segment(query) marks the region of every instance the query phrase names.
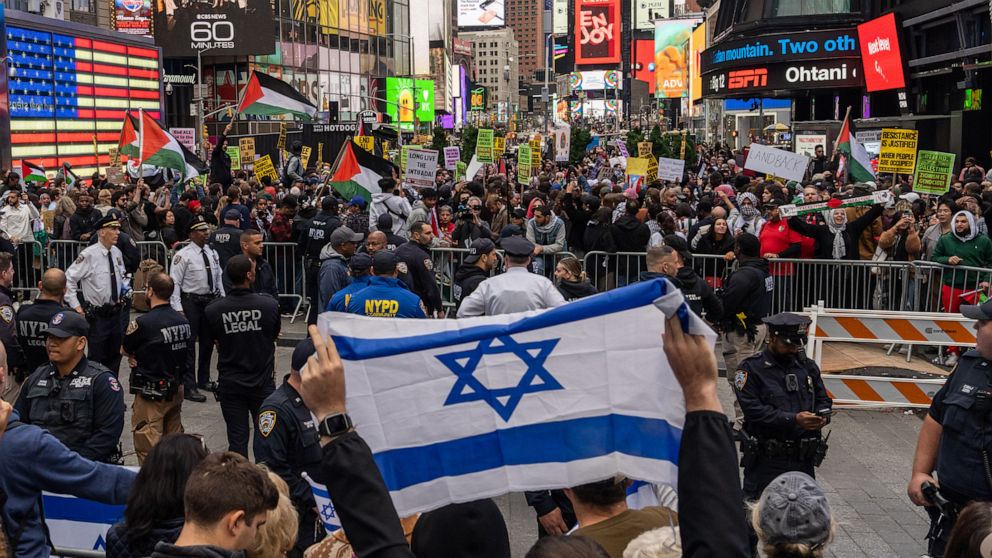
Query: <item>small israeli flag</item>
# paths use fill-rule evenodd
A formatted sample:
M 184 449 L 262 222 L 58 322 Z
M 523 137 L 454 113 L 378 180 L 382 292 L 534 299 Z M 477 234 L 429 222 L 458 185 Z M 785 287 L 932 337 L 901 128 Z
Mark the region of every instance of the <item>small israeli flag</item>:
M 309 484 L 316 503 L 316 507 L 326 531 L 330 533 L 342 528 L 341 527 L 340 519 L 337 514 L 333 504 L 330 499 L 328 491 L 325 485 L 317 483 L 305 472 L 301 474 Z
M 683 329 L 715 341 L 715 333 L 687 308 L 682 293 L 660 278 L 590 297 L 550 310 L 454 320 L 377 319 L 330 312 L 320 315 L 318 327 L 332 336 L 345 365 L 349 413 L 372 451 L 401 518 L 452 503 L 470 501 L 517 491 L 570 487 L 619 475 L 645 482 L 675 486 L 684 409 L 682 393 L 661 346 L 667 316 L 678 315 Z

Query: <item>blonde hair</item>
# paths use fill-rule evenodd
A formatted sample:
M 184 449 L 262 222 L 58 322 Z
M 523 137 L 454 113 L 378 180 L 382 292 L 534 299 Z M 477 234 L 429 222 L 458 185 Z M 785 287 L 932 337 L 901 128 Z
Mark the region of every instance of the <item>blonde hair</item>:
M 298 514 L 289 497 L 289 488 L 286 482 L 273 472 L 269 471 L 267 473 L 269 479 L 276 487 L 279 494 L 279 500 L 276 508 L 268 512 L 267 520 L 257 531 L 252 547 L 246 552 L 250 558 L 282 558 L 292 549 L 296 542 L 298 530 Z
M 767 542 L 767 538 L 760 525 L 761 509 L 760 500 L 750 504 L 750 522 L 758 538 L 758 546 L 767 558 L 777 558 L 781 557 L 796 558 L 822 558 L 826 549 L 833 540 L 835 527 L 832 520 L 825 539 L 817 545 L 812 545 L 801 543 L 782 543 L 774 544 Z
M 576 277 L 578 282 L 587 280 L 587 274 L 583 271 L 579 260 L 573 257 L 565 257 L 558 262 L 558 264 L 562 265 L 565 269 L 572 277 Z
M 667 526 L 644 532 L 629 543 L 623 552 L 623 558 L 682 558 L 682 546 L 679 532 L 675 527 Z

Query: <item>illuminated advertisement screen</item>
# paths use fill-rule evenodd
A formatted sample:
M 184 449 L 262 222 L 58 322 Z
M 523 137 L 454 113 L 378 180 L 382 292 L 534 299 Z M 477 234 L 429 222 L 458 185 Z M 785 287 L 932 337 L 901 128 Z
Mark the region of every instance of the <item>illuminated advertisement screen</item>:
M 111 0 L 111 25 L 114 30 L 125 34 L 143 36 L 152 36 L 152 0 Z
M 656 22 L 655 31 L 655 51 L 654 62 L 655 66 L 656 96 L 660 98 L 679 98 L 688 96 L 688 61 L 686 48 L 689 42 L 692 28 L 697 22 L 693 20 L 669 20 Z
M 578 43 L 576 48 L 575 61 L 577 65 L 620 63 L 620 43 L 621 37 L 619 0 L 576 0 L 575 19 L 575 36 Z
M 615 70 L 609 70 L 607 71 L 589 71 L 573 72 L 569 74 L 569 85 L 572 91 L 615 90 L 613 89 L 622 88 L 622 84 L 619 79 L 619 73 Z
M 155 40 L 167 57 L 196 57 L 198 52 L 209 50 L 209 56 L 227 56 L 266 55 L 275 53 L 275 26 L 270 0 L 241 0 L 237 2 L 181 2 L 173 0 L 157 0 L 153 3 Z M 369 22 L 366 12 L 360 15 L 349 11 L 349 17 L 334 22 L 344 29 L 369 31 Z M 342 6 L 347 1 L 358 0 L 342 0 Z M 359 7 L 366 4 L 359 2 Z
M 457 23 L 459 28 L 488 27 L 501 27 L 505 25 L 504 16 L 504 4 L 503 0 L 457 0 Z
M 393 123 L 405 130 L 413 130 L 414 110 L 416 110 L 416 118 L 419 123 L 434 122 L 435 117 L 434 98 L 434 84 L 432 80 L 386 77 L 386 111 L 392 119 Z
M 122 43 L 27 29 L 8 25 L 6 32 L 8 53 L 15 69 L 8 81 L 12 158 L 16 169 L 24 159 L 54 171 L 68 162 L 77 175 L 87 175 L 109 164 L 109 148 L 117 146 L 123 119 L 128 109 L 135 113 L 141 108 L 158 120 L 161 115 L 159 50 L 128 45 Z
M 899 41 L 899 33 L 894 13 L 889 13 L 883 16 L 859 25 L 857 29 L 862 58 L 867 91 L 872 92 L 905 88 L 905 80 L 903 61 Z

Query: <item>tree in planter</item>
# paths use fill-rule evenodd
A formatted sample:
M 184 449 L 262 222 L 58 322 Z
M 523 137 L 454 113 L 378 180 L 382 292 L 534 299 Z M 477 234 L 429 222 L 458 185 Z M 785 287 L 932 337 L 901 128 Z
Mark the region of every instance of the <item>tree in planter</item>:
M 446 131 L 442 128 L 436 126 L 433 130 L 432 140 L 430 144 L 427 148 L 432 150 L 436 150 L 438 154 L 438 165 L 439 167 L 443 166 L 444 159 L 443 158 L 443 149 L 448 146 L 448 140 Z
M 461 159 L 464 163 L 468 164 L 475 153 L 478 133 L 478 128 L 471 125 L 467 125 L 462 129 L 461 138 Z
M 635 128 L 627 132 L 625 142 L 628 152 L 633 156 L 638 153 L 637 143 L 646 141 L 643 131 L 639 128 Z
M 571 138 L 569 162 L 574 165 L 580 164 L 586 153 L 586 148 L 592 140 L 592 134 L 586 129 L 573 126 L 571 130 Z

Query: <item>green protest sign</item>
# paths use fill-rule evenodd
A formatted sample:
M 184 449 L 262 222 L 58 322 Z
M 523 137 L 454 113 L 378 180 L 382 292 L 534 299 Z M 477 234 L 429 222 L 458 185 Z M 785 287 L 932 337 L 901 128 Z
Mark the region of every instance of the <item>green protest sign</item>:
M 913 192 L 940 195 L 948 192 L 953 175 L 953 170 L 956 154 L 932 151 L 920 150 L 917 155 L 913 186 Z
M 479 129 L 477 134 L 476 153 L 477 161 L 481 163 L 494 163 L 494 158 L 493 144 L 494 136 L 494 131 L 491 129 Z
M 517 152 L 518 166 L 518 181 L 520 184 L 527 185 L 530 181 L 532 170 L 532 148 L 526 144 L 521 144 L 518 148 Z

